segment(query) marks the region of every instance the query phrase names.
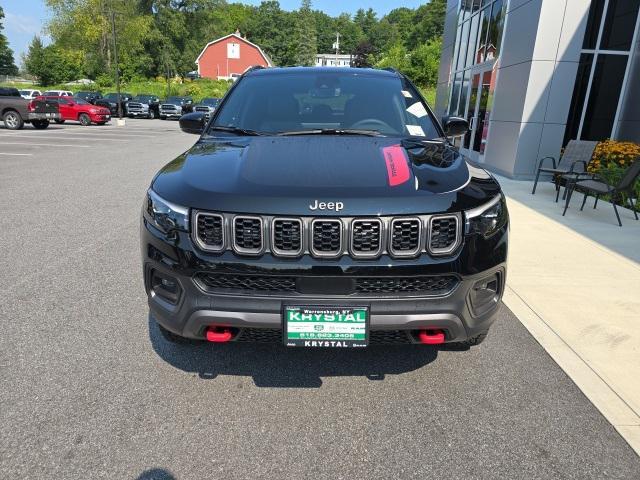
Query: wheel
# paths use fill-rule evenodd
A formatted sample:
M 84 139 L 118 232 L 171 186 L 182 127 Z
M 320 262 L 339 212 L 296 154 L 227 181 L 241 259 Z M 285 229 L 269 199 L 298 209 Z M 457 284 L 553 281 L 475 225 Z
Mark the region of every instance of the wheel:
M 91 120 L 88 114 L 84 113 L 81 113 L 78 118 L 79 122 L 84 126 L 88 126 L 91 125 Z
M 159 119 L 160 118 L 162 120 L 166 120 L 167 118 L 166 116 L 160 115 Z
M 155 119 L 156 117 L 155 112 L 151 109 L 149 109 L 148 118 L 151 119 Z
M 47 129 L 50 124 L 49 120 L 35 120 L 31 121 L 32 125 L 35 129 Z
M 156 321 L 156 324 L 163 338 L 169 343 L 185 345 L 192 344 L 198 344 L 203 342 L 200 340 L 192 339 L 183 337 L 172 332 L 166 329 L 162 326 Z
M 19 130 L 23 128 L 24 122 L 22 118 L 18 112 L 14 111 L 9 111 L 4 114 L 3 120 L 6 128 L 12 130 Z
M 54 119 L 55 123 L 58 124 L 62 124 L 66 121 L 63 119 Z

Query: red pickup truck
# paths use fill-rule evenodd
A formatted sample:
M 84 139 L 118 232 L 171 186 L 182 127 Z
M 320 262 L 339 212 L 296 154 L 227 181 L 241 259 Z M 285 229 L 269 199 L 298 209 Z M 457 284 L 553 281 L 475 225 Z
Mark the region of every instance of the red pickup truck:
M 48 100 L 53 100 L 57 102 L 60 114 L 60 119 L 55 119 L 56 123 L 62 123 L 67 120 L 80 122 L 82 125 L 87 126 L 93 124 L 103 125 L 111 119 L 111 115 L 109 109 L 91 104 L 88 102 L 79 98 L 64 96 L 44 96 Z

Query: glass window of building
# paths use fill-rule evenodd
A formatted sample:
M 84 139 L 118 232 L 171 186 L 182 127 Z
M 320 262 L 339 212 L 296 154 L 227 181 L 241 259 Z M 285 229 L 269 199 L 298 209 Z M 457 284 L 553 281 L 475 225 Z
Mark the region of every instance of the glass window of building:
M 640 0 L 593 0 L 590 9 L 583 44 L 583 49 L 578 68 L 564 139 L 564 145 L 572 139 L 591 140 L 600 140 L 616 137 L 616 122 L 620 109 L 621 95 L 624 90 L 632 47 L 633 38 L 636 33 L 640 8 Z

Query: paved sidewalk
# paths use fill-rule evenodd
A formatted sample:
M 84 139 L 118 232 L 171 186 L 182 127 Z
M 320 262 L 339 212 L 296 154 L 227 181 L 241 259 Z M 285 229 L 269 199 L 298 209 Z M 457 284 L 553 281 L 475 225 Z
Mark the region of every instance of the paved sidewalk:
M 612 205 L 600 202 L 597 210 L 593 210 L 593 199 L 589 200 L 582 213 L 579 209 L 583 195 L 575 194 L 566 215 L 562 217 L 562 202 L 554 204 L 555 190 L 549 182 L 540 184 L 535 196 L 531 196 L 532 183 L 498 178 L 508 198 L 511 220 L 509 270 L 504 302 L 626 440 L 640 455 L 640 221 L 635 220 L 630 210 L 621 210 L 622 228 L 617 225 Z

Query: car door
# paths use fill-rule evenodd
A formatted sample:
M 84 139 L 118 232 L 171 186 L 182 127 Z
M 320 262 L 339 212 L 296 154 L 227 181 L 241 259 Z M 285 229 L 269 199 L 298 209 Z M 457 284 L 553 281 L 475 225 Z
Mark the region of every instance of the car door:
M 69 101 L 67 97 L 59 97 L 58 99 L 59 111 L 63 120 L 75 120 L 75 113 L 72 108 L 69 104 Z

